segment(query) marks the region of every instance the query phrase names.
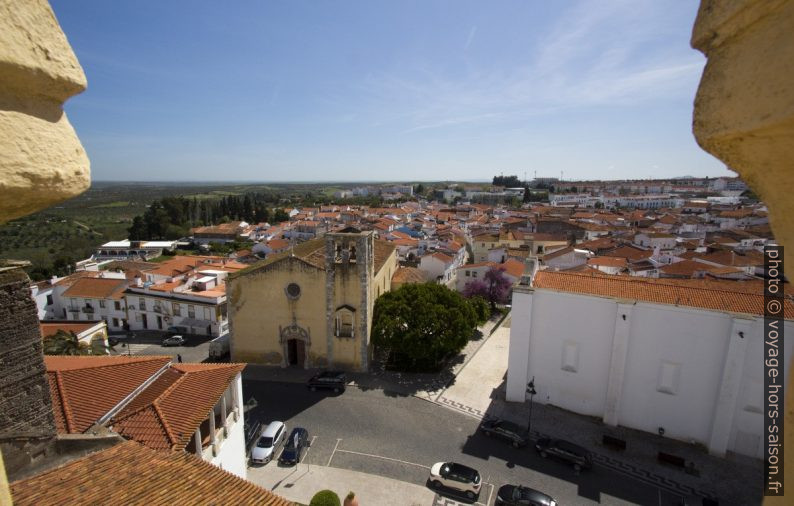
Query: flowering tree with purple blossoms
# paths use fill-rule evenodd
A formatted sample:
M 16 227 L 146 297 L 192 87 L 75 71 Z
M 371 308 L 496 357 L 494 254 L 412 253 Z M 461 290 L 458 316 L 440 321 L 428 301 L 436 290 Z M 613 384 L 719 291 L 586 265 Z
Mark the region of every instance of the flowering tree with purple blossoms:
M 472 280 L 465 285 L 463 293 L 465 297 L 470 298 L 475 296 L 479 296 L 490 302 L 492 310 L 497 303 L 506 303 L 509 295 L 512 283 L 504 274 L 505 269 L 502 267 L 491 267 L 486 273 L 482 280 Z

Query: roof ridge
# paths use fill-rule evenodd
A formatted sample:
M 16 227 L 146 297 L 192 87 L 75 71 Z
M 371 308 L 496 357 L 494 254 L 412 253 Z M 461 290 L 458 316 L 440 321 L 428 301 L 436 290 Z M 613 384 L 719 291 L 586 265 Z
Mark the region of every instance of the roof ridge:
M 57 389 L 61 400 L 60 404 L 63 411 L 67 433 L 70 433 L 74 427 L 73 415 L 66 396 L 65 386 L 63 383 L 63 379 L 60 371 L 53 371 L 55 375 Z
M 145 362 L 152 362 L 158 359 L 169 358 L 165 356 L 155 355 L 154 356 L 144 357 L 115 357 L 118 358 L 123 358 L 124 360 L 117 363 L 108 363 L 96 365 L 92 365 L 85 367 L 81 367 L 78 369 L 67 369 L 70 371 L 77 371 L 89 369 L 95 369 L 111 367 L 117 367 L 121 365 L 144 363 Z M 92 361 L 92 357 L 88 356 L 80 356 L 74 358 L 84 359 L 88 362 Z M 52 371 L 58 373 L 63 370 L 57 369 Z M 109 358 L 109 356 L 101 356 L 98 358 Z
M 178 440 L 173 433 L 168 422 L 159 407 L 159 402 L 157 398 L 152 402 L 152 406 L 158 419 L 163 427 L 169 440 L 172 450 L 178 441 Z
M 636 277 L 621 276 L 620 278 L 614 278 L 608 274 L 604 276 L 599 276 L 599 279 L 603 279 L 611 281 L 622 281 L 643 283 L 647 285 L 694 289 L 699 290 L 705 290 L 713 292 L 721 292 L 731 294 L 737 294 L 748 295 L 758 297 L 763 297 L 763 293 L 757 293 L 733 291 L 724 288 L 720 288 L 705 286 L 693 286 L 682 284 L 673 283 Z M 589 274 L 573 272 L 552 271 L 541 271 L 541 273 L 546 273 L 561 274 L 570 276 L 585 277 L 593 277 Z

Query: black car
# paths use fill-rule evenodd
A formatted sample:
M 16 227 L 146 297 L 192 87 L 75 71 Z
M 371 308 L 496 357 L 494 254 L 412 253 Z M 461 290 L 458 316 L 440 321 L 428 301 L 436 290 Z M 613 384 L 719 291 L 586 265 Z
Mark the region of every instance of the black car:
M 524 447 L 529 441 L 523 433 L 525 432 L 523 428 L 511 422 L 499 419 L 490 419 L 484 421 L 480 426 L 480 431 L 485 435 L 491 437 L 496 437 L 506 441 L 516 448 Z
M 540 453 L 541 457 L 545 458 L 552 456 L 571 463 L 576 471 L 583 469 L 589 469 L 592 465 L 592 458 L 591 453 L 582 447 L 564 440 L 543 438 L 538 441 L 535 446 L 536 450 Z
M 511 485 L 507 484 L 499 488 L 495 502 L 495 506 L 557 506 L 556 501 L 548 495 L 528 487 L 517 485 Z
M 297 427 L 291 433 L 287 439 L 284 447 L 279 458 L 279 463 L 286 465 L 293 465 L 299 463 L 301 459 L 302 453 L 310 444 L 309 439 L 309 433 L 305 428 Z
M 309 379 L 307 385 L 311 391 L 315 391 L 318 389 L 329 389 L 335 392 L 344 392 L 347 380 L 345 373 L 340 371 L 325 371 L 316 375 Z

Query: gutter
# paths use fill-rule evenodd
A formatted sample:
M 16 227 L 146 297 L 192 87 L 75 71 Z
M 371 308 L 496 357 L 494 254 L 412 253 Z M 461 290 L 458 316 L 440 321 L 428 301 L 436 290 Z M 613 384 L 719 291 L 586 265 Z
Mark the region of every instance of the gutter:
M 172 363 L 170 360 L 161 368 L 129 394 L 95 422 L 89 430 L 96 432 L 97 427 L 102 427 L 114 416 L 130 403 L 138 395 L 155 381 L 166 371 L 171 367 Z

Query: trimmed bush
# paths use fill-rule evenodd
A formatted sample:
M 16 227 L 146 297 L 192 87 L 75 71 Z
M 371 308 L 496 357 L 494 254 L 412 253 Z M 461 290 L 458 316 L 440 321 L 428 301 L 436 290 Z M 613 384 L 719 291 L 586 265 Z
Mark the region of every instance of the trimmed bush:
M 330 490 L 321 490 L 314 495 L 311 500 L 310 506 L 341 506 L 341 502 L 340 499 L 336 493 Z

